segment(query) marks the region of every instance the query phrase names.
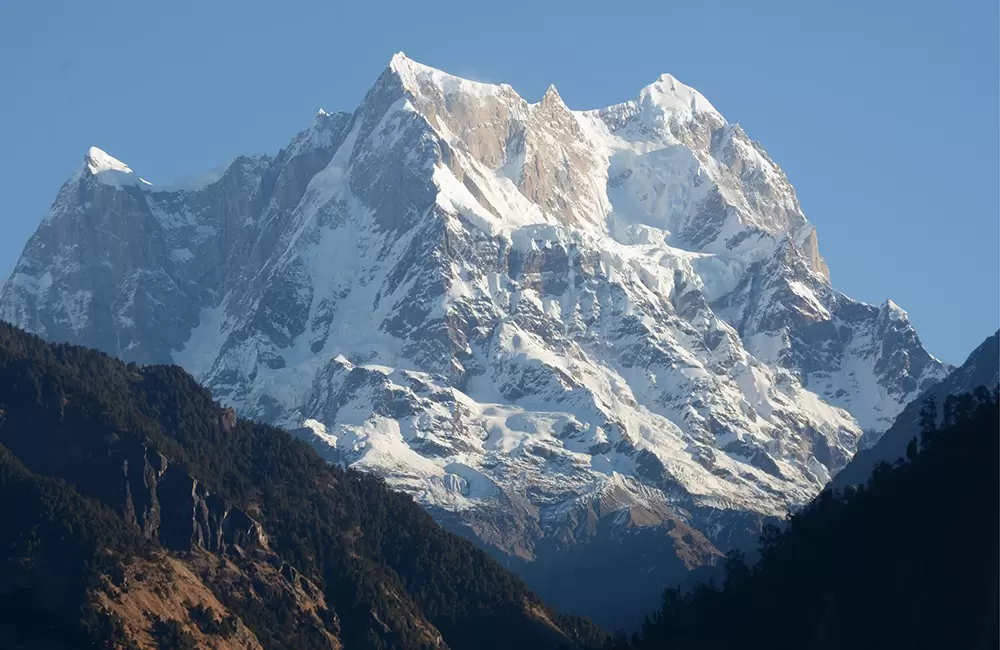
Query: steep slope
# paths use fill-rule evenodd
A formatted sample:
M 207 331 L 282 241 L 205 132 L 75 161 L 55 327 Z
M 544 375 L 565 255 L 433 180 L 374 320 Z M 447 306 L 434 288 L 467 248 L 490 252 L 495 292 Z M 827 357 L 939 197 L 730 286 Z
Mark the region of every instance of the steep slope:
M 50 339 L 88 344 L 132 362 L 181 364 L 242 414 L 294 429 L 332 461 L 374 472 L 412 495 L 441 521 L 469 536 L 521 570 L 545 596 L 593 615 L 608 615 L 619 581 L 653 605 L 663 584 L 757 534 L 763 521 L 811 498 L 850 459 L 862 434 L 874 441 L 911 399 L 948 372 L 923 349 L 904 312 L 890 301 L 874 308 L 834 291 L 814 233 L 784 173 L 739 126 L 728 122 L 696 91 L 665 74 L 628 102 L 597 111 L 572 111 L 552 87 L 538 103 L 529 103 L 508 86 L 470 82 L 395 56 L 354 113 L 321 113 L 275 157 L 239 158 L 222 171 L 174 187 L 158 188 L 102 152 L 91 149 L 80 172 L 64 185 L 0 295 L 0 316 Z M 644 558 L 628 571 L 595 578 L 575 570 L 581 560 L 597 566 L 607 554 Z
M 839 489 L 867 482 L 877 464 L 881 462 L 892 464 L 905 456 L 907 446 L 920 432 L 920 413 L 926 401 L 930 400 L 935 403 L 939 418 L 949 396 L 974 393 L 980 387 L 993 392 L 1000 383 L 1000 330 L 987 339 L 970 354 L 965 363 L 905 407 L 893 424 L 873 447 L 859 451 L 850 462 L 830 483 L 830 488 Z
M 0 323 L 0 494 L 4 571 L 0 586 L 0 628 L 26 647 L 41 647 L 46 640 L 79 648 L 90 642 L 125 644 L 128 640 L 141 647 L 292 648 L 547 648 L 599 645 L 603 635 L 587 622 L 556 615 L 514 577 L 469 542 L 443 531 L 408 497 L 388 490 L 380 479 L 327 465 L 309 447 L 280 430 L 242 420 L 213 402 L 209 393 L 178 367 L 128 365 L 86 348 L 51 344 Z
M 772 648 L 776 650 L 880 650 L 886 648 L 987 650 L 1000 644 L 1000 562 L 1000 437 L 996 428 L 1000 415 L 996 392 L 981 394 L 960 408 L 947 411 L 939 429 L 923 436 L 920 449 L 904 461 L 876 472 L 866 486 L 837 494 L 825 490 L 817 500 L 791 518 L 785 531 L 770 531 L 762 545 L 760 562 L 749 568 L 736 556 L 728 561 L 725 583 L 701 587 L 686 595 L 668 591 L 659 612 L 632 642 L 615 644 L 620 650 L 673 649 Z

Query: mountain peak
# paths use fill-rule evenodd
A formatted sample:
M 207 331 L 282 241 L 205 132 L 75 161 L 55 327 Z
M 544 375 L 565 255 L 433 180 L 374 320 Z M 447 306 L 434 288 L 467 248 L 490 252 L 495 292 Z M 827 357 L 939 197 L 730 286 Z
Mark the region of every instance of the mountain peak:
M 542 98 L 541 103 L 543 106 L 556 105 L 564 105 L 564 103 L 560 96 L 556 87 L 554 84 L 550 84 Z
M 116 186 L 134 185 L 138 184 L 149 185 L 152 184 L 136 175 L 130 167 L 121 161 L 95 146 L 91 146 L 84 157 L 84 165 L 77 176 L 85 173 L 97 179 L 101 184 Z
M 908 313 L 900 307 L 900 306 L 890 299 L 887 299 L 881 306 L 880 311 L 884 313 L 893 320 L 902 321 L 908 321 Z
M 407 57 L 401 50 L 392 56 L 388 68 L 402 78 L 404 83 L 421 75 L 428 75 L 457 78 L 441 70 L 425 65 Z
M 728 126 L 701 94 L 669 75 L 655 76 L 639 97 L 601 110 L 570 111 L 553 87 L 530 103 L 509 87 L 465 80 L 396 54 L 353 112 L 319 116 L 274 158 L 244 159 L 218 183 L 198 182 L 195 191 L 137 197 L 136 175 L 102 151 L 93 153 L 93 169 L 59 194 L 49 214 L 67 227 L 39 227 L 0 295 L 0 318 L 63 341 L 93 345 L 141 364 L 184 364 L 244 415 L 294 427 L 334 462 L 374 471 L 453 523 L 476 530 L 479 543 L 515 557 L 547 563 L 565 533 L 598 554 L 612 538 L 576 537 L 577 523 L 594 502 L 601 503 L 601 531 L 616 535 L 625 508 L 645 508 L 652 526 L 666 523 L 673 507 L 691 512 L 690 528 L 721 543 L 811 497 L 848 460 L 864 430 L 882 431 L 926 382 L 947 373 L 893 309 L 859 304 L 805 270 L 824 267 L 813 232 L 783 172 L 742 131 Z M 643 574 L 640 593 L 655 593 L 670 579 L 676 557 Z M 706 561 L 725 550 L 696 543 Z M 102 185 L 133 182 L 117 194 Z M 616 595 L 593 587 L 595 601 Z
M 399 51 L 392 56 L 389 64 L 389 68 L 398 72 L 398 71 L 408 68 L 413 62 L 406 56 L 404 52 Z
M 659 76 L 656 81 L 644 88 L 640 94 L 640 100 L 642 104 L 650 104 L 671 112 L 695 115 L 700 114 L 713 114 L 723 118 L 710 102 L 697 90 L 681 82 L 671 74 L 665 73 Z
M 388 70 L 393 73 L 400 79 L 404 90 L 418 96 L 424 93 L 427 87 L 437 88 L 444 95 L 452 95 L 458 93 L 467 94 L 473 97 L 480 97 L 494 95 L 499 92 L 501 85 L 477 81 L 457 76 L 433 67 L 414 61 L 401 52 L 397 52 L 391 59 Z
M 97 174 L 108 171 L 116 171 L 130 174 L 134 172 L 126 164 L 110 155 L 101 149 L 95 146 L 91 146 L 83 158 L 90 173 Z

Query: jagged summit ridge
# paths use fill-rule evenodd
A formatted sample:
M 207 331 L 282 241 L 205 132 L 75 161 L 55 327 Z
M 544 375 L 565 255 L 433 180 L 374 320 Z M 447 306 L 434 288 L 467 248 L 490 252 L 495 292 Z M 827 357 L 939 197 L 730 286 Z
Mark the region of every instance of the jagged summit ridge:
M 815 494 L 851 457 L 864 431 L 877 438 L 908 401 L 948 371 L 925 351 L 908 320 L 834 291 L 815 236 L 782 169 L 736 124 L 723 119 L 700 94 L 665 75 L 630 101 L 599 110 L 572 111 L 553 90 L 532 104 L 508 86 L 471 82 L 416 63 L 397 54 L 354 112 L 320 113 L 275 156 L 238 157 L 212 180 L 184 190 L 108 187 L 81 176 L 66 183 L 0 295 L 0 317 L 53 339 L 84 343 L 141 363 L 179 362 L 242 414 L 297 428 L 332 460 L 368 469 L 412 494 L 443 521 L 513 559 L 547 561 L 568 545 L 602 545 L 663 534 L 687 565 L 709 562 L 739 536 Z M 678 567 L 666 563 L 634 580 L 662 585 Z

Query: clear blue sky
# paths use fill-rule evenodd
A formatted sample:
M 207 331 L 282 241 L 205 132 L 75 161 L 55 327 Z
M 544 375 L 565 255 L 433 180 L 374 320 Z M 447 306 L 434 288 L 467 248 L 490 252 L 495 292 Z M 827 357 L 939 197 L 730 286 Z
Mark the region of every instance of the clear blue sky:
M 239 153 L 275 152 L 311 120 L 317 108 L 352 110 L 395 51 L 461 76 L 510 84 L 528 99 L 538 99 L 552 82 L 572 108 L 595 108 L 631 98 L 664 71 L 701 90 L 730 121 L 741 123 L 788 173 L 809 219 L 816 224 L 836 289 L 874 304 L 890 297 L 907 310 L 931 353 L 955 364 L 1000 324 L 998 193 L 998 12 L 996 0 L 942 2 L 912 1 L 602 2 L 511 1 L 495 3 L 442 0 L 432 3 L 198 1 L 150 2 L 10 1 L 0 3 L 0 278 L 6 277 L 61 183 L 75 170 L 88 146 L 97 144 L 155 183 L 211 168 Z

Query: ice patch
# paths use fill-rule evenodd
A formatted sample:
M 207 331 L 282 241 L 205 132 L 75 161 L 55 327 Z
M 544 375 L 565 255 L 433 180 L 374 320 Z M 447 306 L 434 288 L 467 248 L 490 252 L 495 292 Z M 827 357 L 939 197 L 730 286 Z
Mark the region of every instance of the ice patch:
M 170 254 L 170 259 L 175 262 L 180 263 L 187 262 L 194 258 L 193 253 L 187 248 L 182 248 L 178 249 L 173 249 Z

